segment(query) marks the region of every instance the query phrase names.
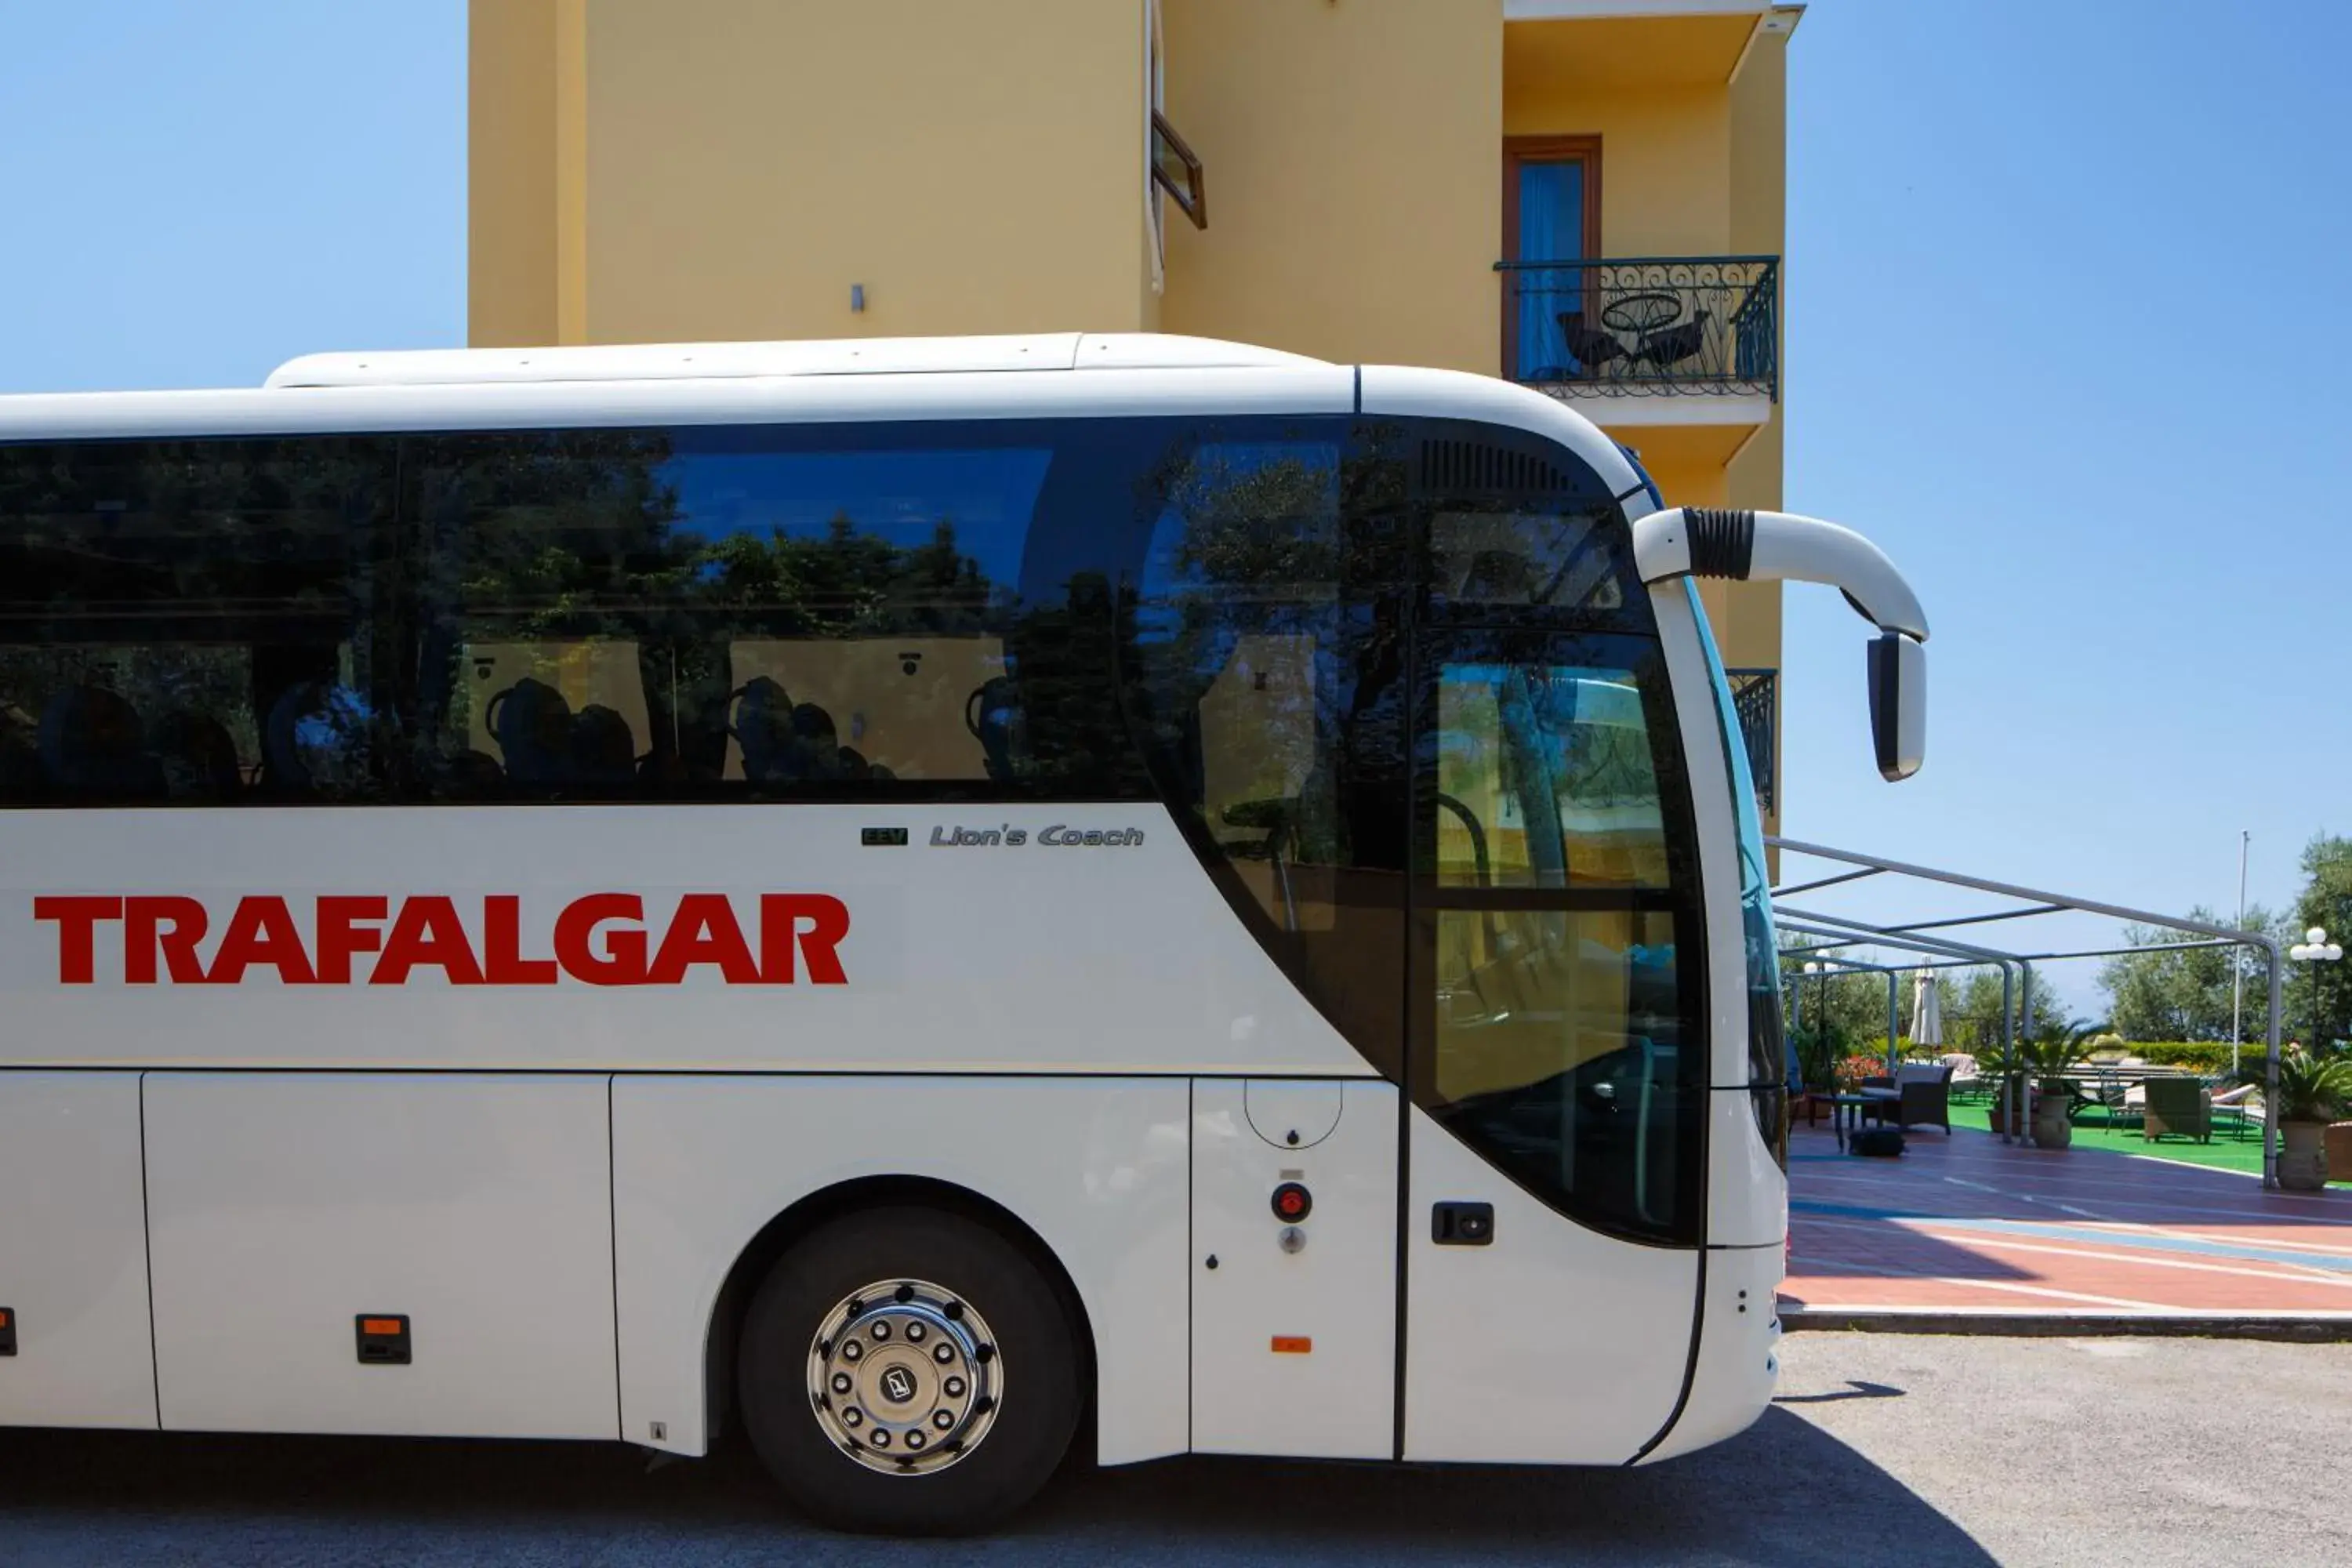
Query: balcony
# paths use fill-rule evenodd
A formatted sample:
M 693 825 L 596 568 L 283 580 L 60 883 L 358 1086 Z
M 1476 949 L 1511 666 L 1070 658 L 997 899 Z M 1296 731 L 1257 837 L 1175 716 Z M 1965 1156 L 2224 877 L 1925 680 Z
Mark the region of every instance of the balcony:
M 1732 668 L 1727 672 L 1759 806 L 1768 816 L 1776 811 L 1776 784 L 1774 763 L 1776 753 L 1777 669 L 1769 668 Z
M 1709 405 L 1586 408 L 1601 424 L 1761 424 L 1779 395 L 1778 257 L 1720 257 L 1497 262 L 1503 284 L 1503 357 L 1505 376 L 1566 400 L 1698 399 Z

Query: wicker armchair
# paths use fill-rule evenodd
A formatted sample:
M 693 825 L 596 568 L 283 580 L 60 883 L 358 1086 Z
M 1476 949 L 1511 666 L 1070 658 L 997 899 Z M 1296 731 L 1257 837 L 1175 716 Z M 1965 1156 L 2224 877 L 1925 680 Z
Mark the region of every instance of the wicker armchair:
M 2193 1079 L 2150 1079 L 2144 1084 L 2143 1139 L 2151 1142 L 2168 1135 L 2191 1137 L 2205 1142 L 2210 1142 L 2212 1118 L 2212 1092 Z
M 1893 1078 L 1880 1077 L 1864 1080 L 1864 1090 L 1879 1089 L 1892 1091 L 1864 1109 L 1869 1119 L 1903 1128 L 1919 1125 L 1941 1126 L 1950 1136 L 1949 1102 L 1954 1067 L 1947 1064 L 1905 1064 Z

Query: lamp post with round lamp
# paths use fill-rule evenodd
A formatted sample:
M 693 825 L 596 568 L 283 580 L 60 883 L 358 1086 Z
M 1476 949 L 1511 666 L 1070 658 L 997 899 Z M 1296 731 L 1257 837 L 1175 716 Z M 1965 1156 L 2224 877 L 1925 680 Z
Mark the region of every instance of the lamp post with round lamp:
M 1815 1027 L 1817 1031 L 1825 1031 L 1828 1021 L 1826 1004 L 1826 982 L 1832 966 L 1819 961 L 1808 961 L 1803 966 L 1803 974 L 1820 977 L 1816 991 L 1817 1015 Z M 1822 1037 L 1827 1038 L 1825 1032 Z
M 2319 963 L 2338 961 L 2344 956 L 2341 944 L 2330 941 L 2325 928 L 2315 926 L 2305 931 L 2304 942 L 2289 947 L 2288 956 L 2291 961 L 2309 964 L 2312 982 L 2311 1031 L 2313 1038 L 2306 1049 L 2315 1051 L 2318 1048 L 2320 1033 Z
M 2265 1117 L 2277 1127 L 2285 1145 L 2277 1159 L 2276 1174 L 2279 1184 L 2291 1190 L 2317 1191 L 2325 1188 L 2328 1175 L 2321 1123 L 2286 1121 L 2275 1092 L 2283 1063 L 2275 1057 L 2270 1061 L 2268 1075 L 2271 1094 L 2266 1095 Z M 2309 965 L 2312 977 L 2311 1042 L 2305 1049 L 2315 1056 L 2321 1034 L 2319 964 L 2341 960 L 2343 946 L 2329 940 L 2324 928 L 2314 926 L 2306 931 L 2305 942 L 2289 947 L 2288 959 Z

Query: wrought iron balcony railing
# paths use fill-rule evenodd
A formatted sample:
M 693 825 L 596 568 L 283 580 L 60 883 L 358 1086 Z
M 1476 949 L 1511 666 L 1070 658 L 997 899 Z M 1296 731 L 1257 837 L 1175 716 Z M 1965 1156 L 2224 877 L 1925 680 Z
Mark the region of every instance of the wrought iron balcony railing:
M 1760 809 L 1769 815 L 1777 810 L 1775 769 L 1778 670 L 1771 668 L 1734 668 L 1727 671 Z
M 1505 373 L 1508 378 L 1566 395 L 1723 394 L 1778 397 L 1778 257 L 1727 257 L 1497 262 L 1503 283 Z

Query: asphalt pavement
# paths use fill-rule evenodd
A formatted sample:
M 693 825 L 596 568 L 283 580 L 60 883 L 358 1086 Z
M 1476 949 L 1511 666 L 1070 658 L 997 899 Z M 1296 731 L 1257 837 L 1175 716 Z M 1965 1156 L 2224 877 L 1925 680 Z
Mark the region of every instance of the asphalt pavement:
M 618 1446 L 0 1432 L 0 1564 L 457 1565 L 952 1563 L 1437 1563 L 2060 1564 L 2341 1564 L 2352 1527 L 2346 1415 L 2352 1412 L 2352 1347 L 2179 1339 L 2018 1340 L 1806 1332 L 1788 1339 L 1780 1402 L 1743 1437 L 1691 1458 L 1635 1470 L 1455 1469 L 1188 1459 L 1067 1476 L 995 1537 L 968 1542 L 890 1542 L 828 1536 L 792 1516 L 741 1453 L 650 1468 L 643 1455 Z

